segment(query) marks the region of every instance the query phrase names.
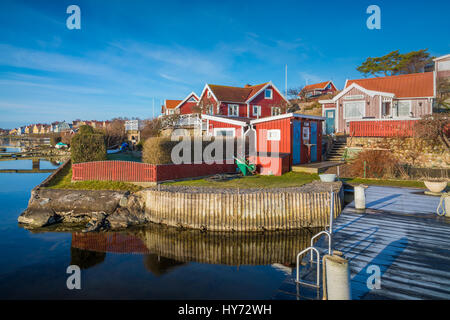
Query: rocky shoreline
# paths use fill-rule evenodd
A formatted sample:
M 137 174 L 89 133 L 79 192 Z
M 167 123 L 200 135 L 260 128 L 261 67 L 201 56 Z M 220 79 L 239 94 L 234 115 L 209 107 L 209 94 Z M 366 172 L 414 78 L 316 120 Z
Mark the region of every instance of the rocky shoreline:
M 342 207 L 343 191 L 341 182 L 327 183 L 316 181 L 298 187 L 278 188 L 254 188 L 242 189 L 195 187 L 160 185 L 135 192 L 104 190 L 79 190 L 46 188 L 50 182 L 70 162 L 67 161 L 46 179 L 32 190 L 27 209 L 17 219 L 22 227 L 34 230 L 50 226 L 65 225 L 69 228 L 75 225 L 84 227 L 83 232 L 117 230 L 153 223 L 184 228 L 217 231 L 246 231 L 287 230 L 308 227 L 319 227 L 325 225 L 329 216 L 330 190 L 335 191 L 335 215 L 339 214 Z
M 145 205 L 140 194 L 126 191 L 75 190 L 51 189 L 38 188 L 33 190 L 31 196 L 27 209 L 19 216 L 18 221 L 22 226 L 32 229 L 44 227 L 57 223 L 80 224 L 86 224 L 84 232 L 91 231 L 99 231 L 113 229 L 122 229 L 130 226 L 143 224 L 148 222 L 145 216 Z

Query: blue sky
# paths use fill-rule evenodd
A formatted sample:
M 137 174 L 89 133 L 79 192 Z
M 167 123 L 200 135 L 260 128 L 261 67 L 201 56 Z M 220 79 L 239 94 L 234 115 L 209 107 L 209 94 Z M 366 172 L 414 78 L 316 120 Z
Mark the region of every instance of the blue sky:
M 119 116 L 147 118 L 159 113 L 161 101 L 165 99 L 182 99 L 193 90 L 199 95 L 205 83 L 242 86 L 247 83 L 256 84 L 271 80 L 284 91 L 284 68 L 288 64 L 288 87 L 298 87 L 310 83 L 332 79 L 338 87 L 342 88 L 347 78 L 361 78 L 355 68 L 369 56 L 379 56 L 398 49 L 403 52 L 428 48 L 431 54 L 437 56 L 450 53 L 450 38 L 449 1 L 363 1 L 235 1 L 176 1 L 98 0 L 20 1 L 1 0 L 0 5 L 0 127 L 7 128 L 36 122 L 69 121 L 78 118 L 104 120 Z M 69 30 L 66 26 L 66 7 L 76 3 L 81 9 L 81 30 Z M 369 30 L 366 26 L 366 7 L 376 3 L 381 9 L 381 30 Z

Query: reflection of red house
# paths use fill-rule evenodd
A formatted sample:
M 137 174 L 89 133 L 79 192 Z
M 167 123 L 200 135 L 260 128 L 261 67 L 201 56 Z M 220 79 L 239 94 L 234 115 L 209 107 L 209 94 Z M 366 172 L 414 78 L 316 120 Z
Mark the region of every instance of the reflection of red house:
M 196 106 L 199 99 L 197 95 L 193 92 L 192 92 L 183 100 L 165 100 L 165 104 L 162 107 L 162 112 L 164 115 L 177 114 L 190 114 L 194 113 L 194 112 L 193 108 Z
M 309 85 L 305 86 L 299 94 L 299 96 L 303 96 L 303 93 L 306 98 L 313 98 L 321 96 L 327 94 L 331 94 L 336 93 L 337 89 L 333 83 L 332 81 L 325 81 L 327 82 L 323 82 Z
M 283 107 L 290 103 L 275 86 L 272 82 L 269 82 L 258 85 L 246 85 L 243 87 L 237 87 L 206 84 L 199 99 L 199 106 L 203 109 L 202 113 L 210 115 L 218 115 L 233 118 L 245 117 L 248 118 L 258 118 L 271 116 L 281 114 Z
M 151 253 L 141 239 L 133 235 L 116 233 L 72 233 L 72 242 L 71 246 L 78 249 L 101 252 L 126 253 L 147 254 Z

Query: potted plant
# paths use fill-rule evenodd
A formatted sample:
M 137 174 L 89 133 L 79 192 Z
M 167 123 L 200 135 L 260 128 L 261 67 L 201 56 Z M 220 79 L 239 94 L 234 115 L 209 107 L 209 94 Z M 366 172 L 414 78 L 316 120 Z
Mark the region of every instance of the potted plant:
M 424 175 L 426 176 L 422 179 L 425 185 L 430 192 L 435 193 L 440 193 L 445 190 L 449 181 L 450 180 L 446 177 L 432 177 L 428 175 Z

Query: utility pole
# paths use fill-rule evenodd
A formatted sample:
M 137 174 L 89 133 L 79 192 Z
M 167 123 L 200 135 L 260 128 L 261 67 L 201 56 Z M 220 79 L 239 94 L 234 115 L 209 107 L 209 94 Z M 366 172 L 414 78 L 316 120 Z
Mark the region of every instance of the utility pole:
M 285 97 L 287 97 L 287 63 L 285 66 Z

